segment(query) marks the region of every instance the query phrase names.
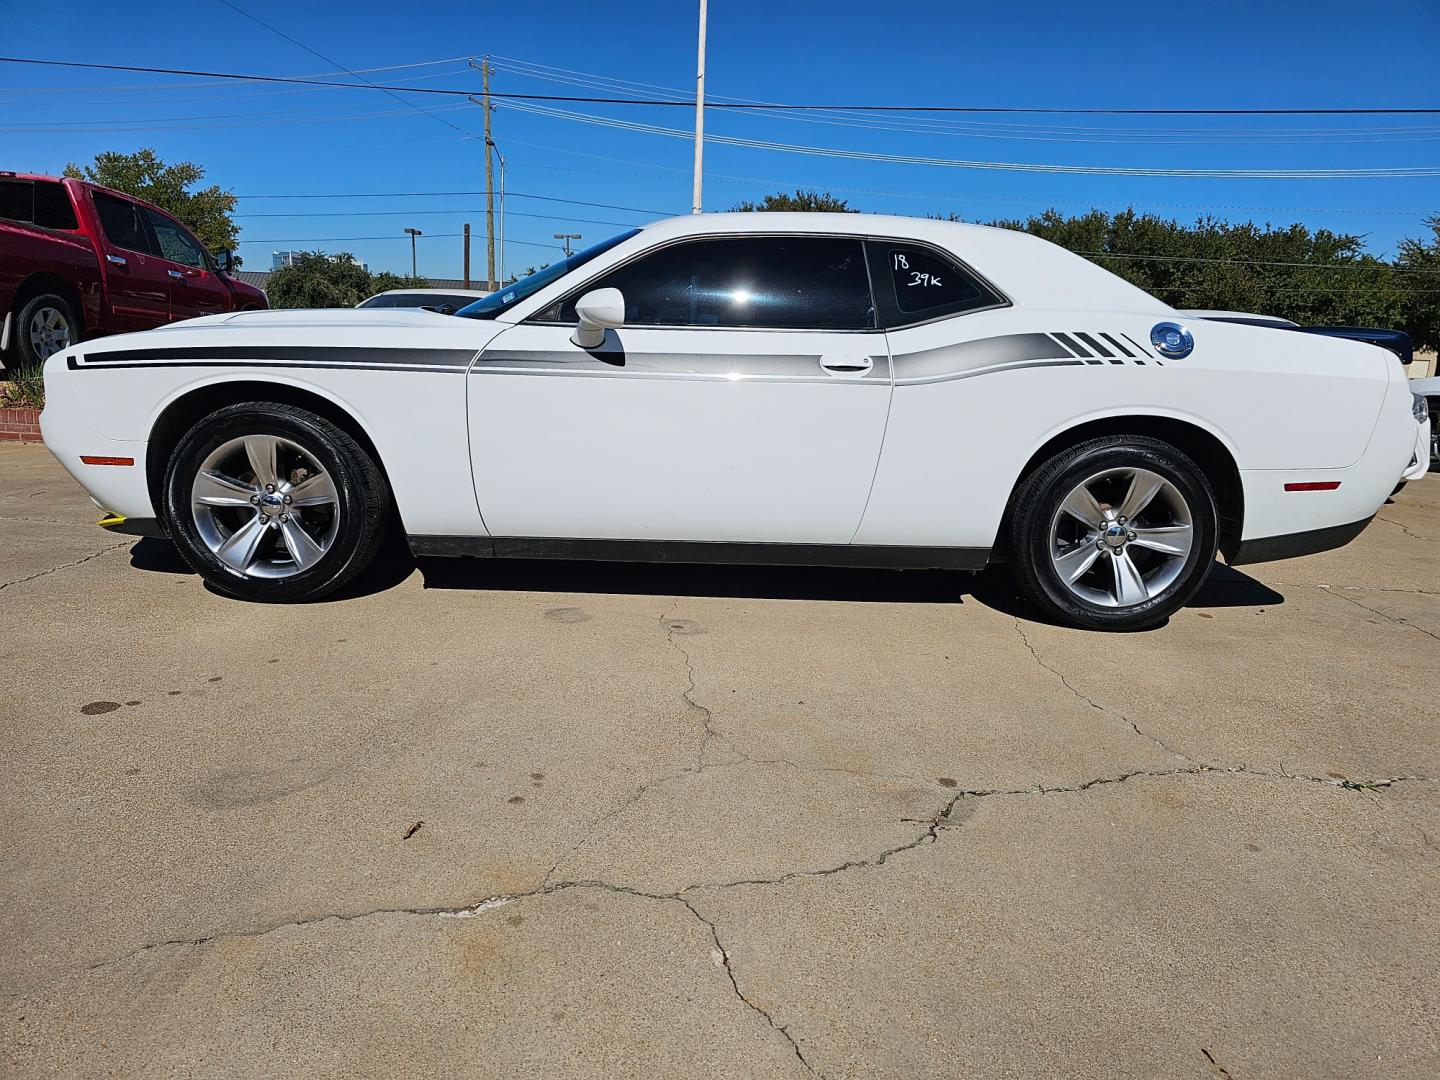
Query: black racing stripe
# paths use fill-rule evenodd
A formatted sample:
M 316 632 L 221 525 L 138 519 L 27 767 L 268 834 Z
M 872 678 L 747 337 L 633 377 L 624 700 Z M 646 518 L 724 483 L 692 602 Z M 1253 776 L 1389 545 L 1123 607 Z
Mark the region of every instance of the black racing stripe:
M 1142 356 L 1153 357 L 1153 354 L 1146 349 L 1127 334 L 1122 332 L 1122 336 L 1139 351 Z
M 105 351 L 85 354 L 83 367 L 112 363 L 183 361 L 248 361 L 270 366 L 287 363 L 377 365 L 402 369 L 413 366 L 426 367 L 467 368 L 477 350 L 301 346 L 297 347 L 248 345 L 172 348 L 157 348 Z
M 1112 335 L 1106 332 L 1100 332 L 1100 336 L 1104 338 L 1122 354 L 1126 357 L 1132 358 L 1136 355 L 1131 352 Z
M 1049 335 L 1070 350 L 1074 355 L 1083 358 L 1093 355 L 1068 335 L 1062 332 L 1053 332 Z
M 426 372 L 449 374 L 464 374 L 466 366 L 448 365 L 426 366 L 418 363 L 400 364 L 358 364 L 255 360 L 243 361 L 164 361 L 150 362 L 142 361 L 108 364 L 78 364 L 73 356 L 67 362 L 68 370 L 127 370 L 137 368 L 283 368 L 303 370 L 389 371 Z
M 1111 351 L 1101 344 L 1090 334 L 1078 331 L 1074 335 L 1081 340 L 1098 355 L 1109 359 L 1113 363 L 1123 363 Z

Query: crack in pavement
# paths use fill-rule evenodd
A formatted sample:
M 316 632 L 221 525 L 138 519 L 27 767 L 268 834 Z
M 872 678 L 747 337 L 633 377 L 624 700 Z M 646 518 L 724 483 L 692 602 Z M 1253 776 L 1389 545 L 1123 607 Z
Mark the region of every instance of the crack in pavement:
M 730 954 L 722 942 L 716 925 L 699 912 L 691 903 L 682 896 L 677 895 L 677 899 L 703 924 L 709 929 L 715 948 L 719 954 L 721 964 L 728 978 L 735 996 L 747 1006 L 758 1014 L 789 1043 L 798 1061 L 813 1076 L 825 1076 L 806 1057 L 799 1043 L 786 1026 L 779 1024 L 769 1012 L 746 995 L 740 986 L 735 973 Z
M 1414 532 L 1407 526 L 1400 522 L 1382 515 L 1376 515 L 1376 519 L 1401 529 L 1406 535 L 1419 540 L 1430 543 L 1440 542 L 1440 538 L 1428 536 Z
M 68 563 L 57 566 L 28 576 L 5 582 L 0 584 L 0 590 L 39 579 L 63 570 L 75 567 L 123 547 L 129 546 L 136 541 L 133 537 L 105 547 L 98 551 Z
M 677 627 L 670 622 L 681 601 L 678 596 L 658 621 L 665 631 L 667 644 L 681 655 L 686 668 L 687 684 L 680 694 L 681 700 L 700 715 L 702 728 L 701 742 L 697 754 L 697 770 L 703 770 L 707 763 L 707 753 L 712 742 L 725 737 L 713 727 L 711 710 L 695 700 L 693 695 L 696 687 L 694 666 L 689 651 L 675 641 Z
M 1195 764 L 1161 770 L 1137 769 L 1058 787 L 1037 786 L 1020 789 L 971 789 L 955 793 L 924 823 L 925 827 L 913 840 L 888 848 L 869 858 L 848 860 L 833 867 L 788 872 L 773 878 L 691 884 L 672 892 L 652 892 L 602 880 L 543 881 L 536 888 L 515 893 L 490 895 L 462 906 L 420 906 L 379 908 L 356 913 L 331 913 L 294 919 L 251 930 L 223 931 L 197 937 L 154 941 L 116 957 L 88 965 L 87 973 L 105 970 L 163 948 L 200 948 L 220 940 L 263 937 L 284 929 L 346 924 L 388 915 L 452 918 L 472 918 L 523 899 L 541 897 L 572 889 L 594 889 L 647 900 L 680 904 L 706 928 L 733 995 L 786 1041 L 798 1062 L 812 1077 L 825 1075 L 806 1055 L 798 1038 L 742 989 L 731 955 L 715 922 L 702 914 L 685 894 L 707 890 L 779 885 L 796 879 L 834 876 L 856 869 L 881 867 L 894 856 L 937 842 L 943 832 L 961 825 L 949 819 L 963 800 L 997 797 L 1024 797 L 1081 793 L 1099 787 L 1122 784 L 1136 778 L 1165 778 L 1201 775 L 1242 775 L 1317 784 L 1358 792 L 1374 799 L 1375 792 L 1405 781 L 1440 783 L 1433 777 L 1402 776 L 1364 780 L 1338 780 L 1279 771 L 1273 772 L 1242 766 L 1214 766 Z M 1425 845 L 1433 847 L 1428 836 L 1407 818 Z
M 1027 650 L 1038 665 L 1058 679 L 1071 694 L 1092 708 L 1108 716 L 1116 718 L 1123 722 L 1137 735 L 1149 741 L 1169 755 L 1194 763 L 1194 758 L 1173 748 L 1157 736 L 1142 730 L 1136 722 L 1123 714 L 1101 705 L 1075 687 L 1061 671 L 1048 663 L 1042 658 L 1029 638 L 1019 617 L 1014 619 L 1015 628 Z
M 1440 635 L 1408 620 L 1379 610 L 1339 591 L 1326 589 L 1338 598 L 1397 625 L 1420 632 L 1435 640 L 1440 641 Z

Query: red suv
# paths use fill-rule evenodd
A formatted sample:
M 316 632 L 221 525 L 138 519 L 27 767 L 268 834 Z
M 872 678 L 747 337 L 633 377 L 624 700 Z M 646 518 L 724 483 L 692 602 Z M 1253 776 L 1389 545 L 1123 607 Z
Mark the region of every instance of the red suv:
M 213 258 L 186 228 L 162 210 L 136 198 L 82 181 L 0 171 L 0 353 L 13 366 L 33 366 L 77 341 L 105 334 L 137 331 L 196 316 L 268 307 L 264 292 L 230 277 L 232 258 L 227 250 Z

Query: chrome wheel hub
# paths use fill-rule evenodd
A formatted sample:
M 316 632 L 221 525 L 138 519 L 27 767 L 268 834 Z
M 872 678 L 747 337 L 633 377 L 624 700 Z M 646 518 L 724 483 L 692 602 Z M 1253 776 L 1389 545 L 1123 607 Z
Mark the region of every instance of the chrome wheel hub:
M 332 548 L 339 529 L 339 504 L 332 478 L 309 451 L 296 442 L 276 436 L 254 435 L 231 440 L 214 449 L 205 459 L 192 482 L 191 502 L 194 523 L 202 541 L 222 563 L 245 576 L 276 579 L 290 577 L 315 565 Z
M 1062 501 L 1051 521 L 1049 543 L 1052 565 L 1062 583 L 1075 596 L 1090 603 L 1109 608 L 1128 608 L 1157 596 L 1176 581 L 1184 569 L 1193 546 L 1193 521 L 1191 510 L 1176 486 L 1156 472 L 1137 468 L 1118 468 L 1096 473 L 1075 487 Z
M 32 349 L 39 359 L 44 360 L 70 346 L 72 342 L 71 326 L 65 316 L 59 309 L 44 307 L 36 311 L 31 317 L 28 333 Z

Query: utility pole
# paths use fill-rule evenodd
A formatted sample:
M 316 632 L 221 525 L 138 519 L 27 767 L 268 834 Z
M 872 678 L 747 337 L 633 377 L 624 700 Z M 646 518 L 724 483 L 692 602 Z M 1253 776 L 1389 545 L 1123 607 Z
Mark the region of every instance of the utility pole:
M 492 152 L 494 145 L 491 135 L 490 68 L 488 57 L 482 63 L 485 158 L 487 245 L 487 289 L 497 287 L 495 272 L 495 249 L 494 194 Z
M 464 288 L 469 289 L 471 284 L 470 271 L 470 259 L 471 225 L 467 221 L 463 227 L 463 266 Z
M 570 243 L 571 240 L 577 240 L 582 238 L 582 234 L 558 233 L 553 235 L 554 238 L 562 241 L 562 246 L 567 258 L 572 254 Z
M 415 228 L 407 227 L 403 231 L 410 236 L 412 247 L 412 277 L 418 276 L 416 266 L 416 238 L 424 233 L 420 230 Z
M 707 4 L 707 0 L 699 0 L 699 22 L 695 129 L 695 142 L 692 213 L 698 214 L 702 212 L 702 177 L 704 101 Z

